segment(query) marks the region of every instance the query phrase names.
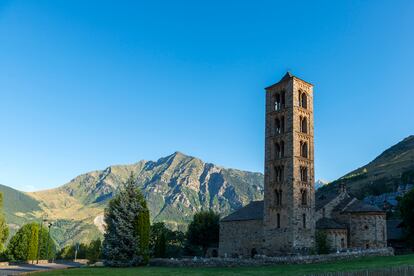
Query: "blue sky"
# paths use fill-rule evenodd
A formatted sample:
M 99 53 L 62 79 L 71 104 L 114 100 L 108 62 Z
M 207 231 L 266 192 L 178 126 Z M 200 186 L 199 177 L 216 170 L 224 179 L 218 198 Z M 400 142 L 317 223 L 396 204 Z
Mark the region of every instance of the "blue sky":
M 144 1 L 3 1 L 0 6 L 0 183 L 28 191 L 54 187 L 65 183 L 79 174 L 114 164 L 132 163 L 142 159 L 154 160 L 172 153 L 177 150 L 223 166 L 263 172 L 264 146 L 264 87 L 279 80 L 287 70 L 315 85 L 315 142 L 316 178 L 333 180 L 371 160 L 385 149 L 414 133 L 413 123 L 414 1 Z

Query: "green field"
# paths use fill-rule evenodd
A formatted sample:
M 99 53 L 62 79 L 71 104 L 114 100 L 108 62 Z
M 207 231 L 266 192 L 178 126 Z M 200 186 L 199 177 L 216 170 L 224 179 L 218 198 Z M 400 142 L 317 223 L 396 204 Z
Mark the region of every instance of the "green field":
M 120 275 L 124 276 L 133 275 L 164 275 L 168 276 L 181 275 L 255 275 L 302 275 L 325 272 L 346 271 L 373 269 L 395 266 L 408 265 L 414 265 L 414 255 L 402 255 L 404 256 L 380 257 L 368 257 L 355 260 L 320 264 L 288 265 L 283 265 L 260 267 L 222 268 L 175 268 L 153 267 L 125 268 L 89 268 L 71 269 L 39 273 L 42 275 Z

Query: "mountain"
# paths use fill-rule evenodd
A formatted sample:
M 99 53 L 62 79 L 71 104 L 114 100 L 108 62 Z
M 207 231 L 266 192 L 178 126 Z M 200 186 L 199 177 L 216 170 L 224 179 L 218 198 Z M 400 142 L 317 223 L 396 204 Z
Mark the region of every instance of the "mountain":
M 369 163 L 347 174 L 335 181 L 317 190 L 319 194 L 332 192 L 337 189 L 338 185 L 341 183 L 345 184 L 350 192 L 359 198 L 369 195 L 378 195 L 384 193 L 395 191 L 400 184 L 414 183 L 414 135 L 412 135 L 386 150 Z
M 315 183 L 315 190 L 317 190 L 322 187 L 329 184 L 329 182 L 324 180 L 318 179 Z
M 184 230 L 195 212 L 205 209 L 213 209 L 224 216 L 248 203 L 253 200 L 259 200 L 263 198 L 263 177 L 262 173 L 256 173 L 224 168 L 181 153 L 177 152 L 171 155 L 155 161 L 140 161 L 134 164 L 111 166 L 103 170 L 93 171 L 76 177 L 66 184 L 57 188 L 43 191 L 28 193 L 20 193 L 30 205 L 21 207 L 18 212 L 22 215 L 27 214 L 38 218 L 42 215 L 46 215 L 48 219 L 56 222 L 51 232 L 60 245 L 76 241 L 86 241 L 99 236 L 102 231 L 103 211 L 108 202 L 132 173 L 137 177 L 137 183 L 147 200 L 153 222 L 162 221 L 172 228 Z M 10 217 L 12 223 L 21 224 L 23 221 L 15 221 L 14 217 Z

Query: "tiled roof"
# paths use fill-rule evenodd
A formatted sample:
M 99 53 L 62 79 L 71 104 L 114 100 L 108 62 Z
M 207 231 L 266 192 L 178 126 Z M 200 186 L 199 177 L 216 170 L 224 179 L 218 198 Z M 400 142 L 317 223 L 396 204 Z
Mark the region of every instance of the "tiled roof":
M 261 220 L 263 219 L 264 207 L 264 201 L 252 201 L 252 202 L 231 214 L 221 220 L 222 222 L 233 221 L 255 220 Z
M 319 229 L 346 229 L 346 226 L 343 225 L 333 219 L 329 218 L 320 218 L 316 223 L 316 228 Z

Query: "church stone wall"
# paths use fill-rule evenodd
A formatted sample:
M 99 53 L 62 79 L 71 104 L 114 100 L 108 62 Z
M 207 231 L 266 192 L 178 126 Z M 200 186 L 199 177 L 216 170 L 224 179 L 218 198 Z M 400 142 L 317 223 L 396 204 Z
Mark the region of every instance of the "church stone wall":
M 263 230 L 263 220 L 246 220 L 244 221 L 232 221 L 220 222 L 219 256 L 224 257 L 236 257 L 240 256 L 247 257 L 251 257 L 253 252 L 256 251 L 256 254 L 263 254 L 262 250 Z
M 364 213 L 360 214 L 354 213 L 349 216 L 350 221 L 349 225 L 350 237 L 350 247 L 355 248 L 382 248 L 387 246 L 386 219 L 385 214 L 380 214 Z
M 347 230 L 345 229 L 327 229 L 325 230 L 324 230 L 327 236 L 327 240 L 331 251 L 335 251 L 345 249 L 347 248 L 348 240 Z

